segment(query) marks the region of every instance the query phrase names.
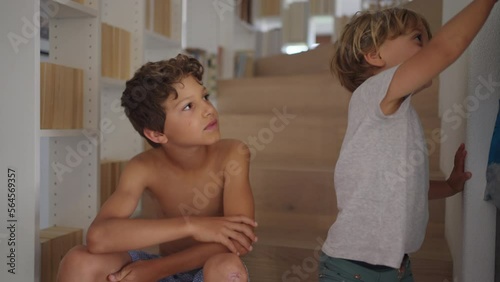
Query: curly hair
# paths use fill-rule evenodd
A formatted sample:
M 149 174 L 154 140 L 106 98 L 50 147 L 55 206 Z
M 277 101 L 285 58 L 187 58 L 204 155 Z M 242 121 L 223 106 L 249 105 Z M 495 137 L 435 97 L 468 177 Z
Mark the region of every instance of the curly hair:
M 160 145 L 148 139 L 144 134 L 144 129 L 149 129 L 154 131 L 163 132 L 167 113 L 163 105 L 164 101 L 172 94 L 177 98 L 178 94 L 173 84 L 180 83 L 184 77 L 193 76 L 201 85 L 204 69 L 200 62 L 196 59 L 179 53 L 175 58 L 154 62 L 148 62 L 135 72 L 134 76 L 126 82 L 126 88 L 123 93 L 121 99 L 121 104 L 124 108 L 126 114 L 136 131 L 153 147 L 159 147 Z
M 418 29 L 427 32 L 428 38 L 432 38 L 431 30 L 427 21 L 424 17 L 411 10 L 400 8 L 391 8 L 378 11 L 374 11 L 358 12 L 344 28 L 339 40 L 334 45 L 334 53 L 330 66 L 332 73 L 338 77 L 341 85 L 353 93 L 361 84 L 375 73 L 376 67 L 372 66 L 364 59 L 364 55 L 374 51 L 377 51 L 386 40 L 390 40 Z

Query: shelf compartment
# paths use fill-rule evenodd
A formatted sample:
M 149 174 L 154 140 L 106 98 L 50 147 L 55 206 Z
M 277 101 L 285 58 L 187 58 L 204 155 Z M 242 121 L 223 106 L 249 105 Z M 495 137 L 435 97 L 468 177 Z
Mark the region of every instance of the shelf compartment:
M 41 269 L 41 282 L 49 282 L 56 281 L 59 265 L 62 258 L 72 247 L 83 244 L 83 233 L 82 229 L 69 227 L 55 226 L 41 230 L 40 229 L 41 261 L 42 266 Z
M 41 80 L 40 117 L 41 120 L 40 129 L 83 129 L 83 70 L 68 67 L 49 63 L 40 63 Z
M 115 191 L 119 181 L 120 176 L 127 162 L 119 161 L 116 162 L 105 162 L 101 163 L 101 171 L 100 178 L 101 176 L 100 184 L 101 182 L 100 202 L 101 206 L 111 195 Z
M 48 15 L 49 17 L 57 19 L 74 18 L 94 18 L 98 17 L 99 12 L 95 9 L 87 6 L 83 4 L 83 0 L 41 0 L 41 11 Z
M 131 33 L 123 29 L 104 23 L 103 22 L 101 27 L 102 39 L 102 65 L 101 72 L 103 77 L 125 80 L 129 79 L 131 75 Z
M 177 48 L 181 48 L 181 42 L 175 40 L 164 36 L 158 33 L 149 30 L 145 30 L 144 32 L 145 44 L 145 48 L 148 49 L 160 49 Z
M 116 91 L 122 92 L 125 90 L 126 84 L 126 80 L 119 79 L 106 77 L 101 77 L 101 89 L 113 92 Z
M 182 2 L 177 0 L 158 0 L 154 1 L 148 0 L 146 2 L 144 40 L 145 38 L 145 49 L 149 49 L 156 50 L 174 48 L 181 48 L 181 34 L 180 30 L 182 25 L 182 20 L 180 16 L 182 13 Z
M 55 129 L 55 130 L 50 129 L 40 130 L 40 137 L 74 137 L 82 135 L 82 130 L 80 129 L 69 129 L 65 130 L 63 129 L 59 130 Z

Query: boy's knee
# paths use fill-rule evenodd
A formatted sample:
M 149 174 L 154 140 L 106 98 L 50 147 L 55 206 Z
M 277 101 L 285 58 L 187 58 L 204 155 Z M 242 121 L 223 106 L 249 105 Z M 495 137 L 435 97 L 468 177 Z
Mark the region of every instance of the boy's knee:
M 59 268 L 59 272 L 70 271 L 74 273 L 77 272 L 84 272 L 84 273 L 89 271 L 93 268 L 93 264 L 92 255 L 90 254 L 85 246 L 79 245 L 81 246 L 76 246 L 69 250 L 63 258 L 60 263 Z
M 220 254 L 211 258 L 205 263 L 204 268 L 204 276 L 207 281 L 235 282 L 244 282 L 248 281 L 248 275 L 247 270 L 240 258 L 236 255 L 232 254 Z

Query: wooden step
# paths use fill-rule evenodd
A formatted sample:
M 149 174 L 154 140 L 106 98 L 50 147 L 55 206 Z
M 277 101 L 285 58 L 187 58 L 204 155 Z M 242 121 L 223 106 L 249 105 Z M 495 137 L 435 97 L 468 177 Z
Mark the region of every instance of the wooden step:
M 289 113 L 299 115 L 307 112 L 321 114 L 328 116 L 342 115 L 346 116 L 347 105 L 350 98 L 350 93 L 346 90 L 327 72 L 310 75 L 303 75 L 272 77 L 247 78 L 227 80 L 222 80 L 218 82 L 218 90 L 217 103 L 219 112 L 224 113 L 237 113 L 241 114 L 250 113 L 262 113 L 271 114 L 274 108 L 281 111 L 283 107 L 286 107 Z
M 222 80 L 218 82 L 217 106 L 220 113 L 257 114 L 272 114 L 274 109 L 280 111 L 285 107 L 288 113 L 298 115 L 309 114 L 327 117 L 347 116 L 348 105 L 351 95 L 328 71 L 322 73 L 303 75 L 247 78 L 228 80 Z M 431 87 L 415 95 L 412 99 L 412 103 L 421 117 L 438 117 L 438 99 L 439 81 L 435 80 Z
M 272 212 L 285 213 L 291 216 L 295 214 L 322 216 L 333 216 L 337 213 L 336 202 L 336 198 L 333 183 L 333 167 L 322 169 L 314 169 L 306 170 L 282 167 L 273 168 L 258 166 L 251 166 L 250 175 L 250 179 L 255 202 L 255 208 L 259 213 Z
M 280 226 L 284 228 L 293 228 L 307 223 L 310 228 L 327 228 L 334 220 L 337 213 L 337 202 L 333 180 L 333 168 L 323 169 L 318 168 L 306 170 L 283 167 L 263 167 L 259 165 L 251 166 L 250 180 L 255 201 L 255 209 L 259 223 L 268 226 Z M 429 201 L 429 222 L 438 223 L 444 223 L 445 205 L 445 199 Z M 293 222 L 287 222 L 285 219 L 291 216 L 297 217 Z M 439 235 L 443 235 L 442 231 Z
M 289 75 L 306 74 L 329 71 L 330 67 L 330 61 L 333 54 L 333 44 L 322 44 L 317 47 L 309 51 L 291 55 L 284 54 L 258 59 L 255 64 L 255 76 L 280 76 Z
M 288 119 L 280 119 L 279 115 L 255 115 L 219 114 L 221 133 L 224 138 L 232 138 L 242 140 L 250 147 L 253 162 L 274 163 L 286 165 L 295 165 L 332 167 L 336 162 L 346 130 L 346 118 L 325 118 L 303 115 Z M 431 140 L 432 132 L 440 127 L 440 120 L 436 118 L 423 118 L 422 123 L 427 137 Z M 439 171 L 439 143 L 431 142 L 433 150 L 429 152 L 430 167 L 431 171 Z

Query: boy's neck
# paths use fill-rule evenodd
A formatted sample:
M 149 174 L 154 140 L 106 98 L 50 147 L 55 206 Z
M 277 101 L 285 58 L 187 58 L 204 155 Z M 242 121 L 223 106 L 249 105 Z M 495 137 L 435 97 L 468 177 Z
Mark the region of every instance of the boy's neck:
M 164 153 L 166 160 L 170 163 L 177 168 L 185 171 L 190 170 L 197 169 L 203 166 L 206 160 L 208 153 L 208 146 L 203 145 L 203 146 L 182 147 L 174 146 L 165 146 L 161 148 Z

